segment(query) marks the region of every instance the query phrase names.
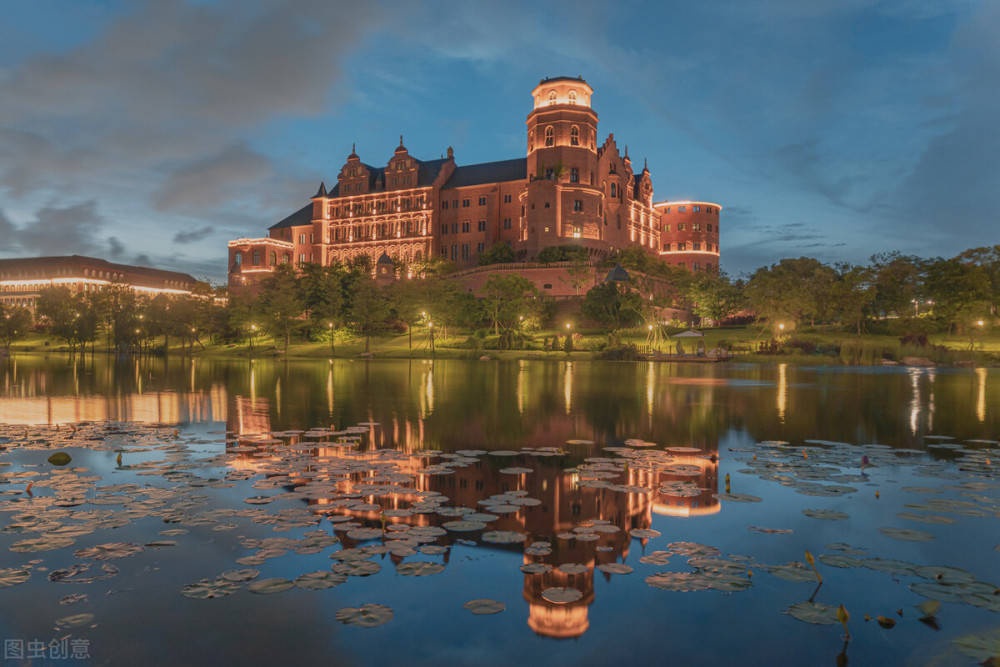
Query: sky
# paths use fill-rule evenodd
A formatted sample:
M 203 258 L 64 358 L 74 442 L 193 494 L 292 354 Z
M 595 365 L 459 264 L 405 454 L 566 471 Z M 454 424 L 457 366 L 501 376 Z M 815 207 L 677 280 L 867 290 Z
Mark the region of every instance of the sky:
M 411 156 L 438 159 L 452 146 L 459 165 L 524 156 L 531 89 L 545 76 L 583 76 L 593 87 L 600 142 L 611 132 L 637 165 L 648 159 L 656 200 L 693 199 L 720 203 L 722 269 L 737 277 L 785 257 L 812 256 L 828 262 L 864 262 L 875 252 L 894 250 L 924 256 L 951 256 L 966 248 L 1000 243 L 1000 1 L 983 0 L 725 0 L 641 2 L 343 2 L 336 0 L 9 0 L 0 27 L 0 257 L 80 254 L 189 272 L 196 277 L 224 282 L 228 239 L 265 236 L 267 227 L 308 202 L 320 180 L 333 183 L 353 144 L 367 164 L 385 165 L 402 134 Z

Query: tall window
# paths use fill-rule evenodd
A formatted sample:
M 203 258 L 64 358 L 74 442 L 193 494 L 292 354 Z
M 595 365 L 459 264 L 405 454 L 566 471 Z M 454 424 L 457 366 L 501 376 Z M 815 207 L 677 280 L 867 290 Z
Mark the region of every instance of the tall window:
M 504 229 L 506 230 L 510 230 L 511 228 L 511 219 L 509 218 L 505 218 L 503 224 Z
M 610 196 L 614 199 L 617 195 L 617 187 L 615 183 L 611 183 L 610 190 Z
M 485 220 L 481 220 L 479 221 L 478 222 L 478 231 L 482 232 L 486 231 L 486 222 Z
M 583 210 L 583 201 L 578 199 L 574 201 L 573 208 L 574 212 L 582 212 Z
M 579 183 L 579 168 L 573 167 L 570 171 L 570 182 L 575 183 Z
M 260 255 L 259 251 L 254 250 L 256 251 L 253 251 L 252 260 L 253 265 L 256 266 L 260 264 Z
M 462 223 L 462 232 L 467 234 L 470 230 L 470 222 L 467 221 Z
M 575 104 L 577 103 L 577 99 L 576 92 L 571 90 L 568 95 L 568 103 L 571 104 Z
M 482 206 L 486 205 L 488 199 L 484 196 L 482 196 L 478 198 L 478 203 L 481 207 Z
M 277 263 L 277 257 L 276 252 L 272 251 L 270 254 L 270 259 L 269 264 L 274 267 Z
M 301 244 L 305 244 L 305 235 L 304 233 L 300 233 L 299 236 L 299 243 Z
M 234 258 L 236 266 L 241 266 L 242 264 L 242 254 L 240 253 L 236 253 Z
M 554 130 L 552 126 L 545 127 L 545 146 L 554 146 Z
M 548 96 L 548 101 L 549 105 L 555 105 L 557 101 L 557 95 L 555 91 L 550 91 L 549 95 Z
M 571 141 L 570 142 L 572 146 L 578 146 L 580 142 L 579 141 L 579 137 L 580 133 L 579 131 L 579 127 L 573 126 L 571 129 L 570 137 Z

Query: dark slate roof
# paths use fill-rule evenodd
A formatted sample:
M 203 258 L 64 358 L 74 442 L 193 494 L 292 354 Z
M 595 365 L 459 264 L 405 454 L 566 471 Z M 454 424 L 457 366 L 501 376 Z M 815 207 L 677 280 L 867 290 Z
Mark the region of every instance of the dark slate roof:
M 527 158 L 517 158 L 508 160 L 468 165 L 457 167 L 442 188 L 451 188 L 489 183 L 522 180 L 527 178 Z
M 377 261 L 377 264 L 381 265 L 385 264 L 392 265 L 393 261 L 384 251 Z
M 629 282 L 630 277 L 626 270 L 619 264 L 616 264 L 607 275 L 605 282 Z
M 426 161 L 422 161 L 418 160 L 418 186 L 427 186 L 431 185 L 438 175 L 443 165 L 450 160 L 446 158 L 442 158 Z
M 581 82 L 586 83 L 585 79 L 581 76 L 574 77 L 566 76 L 556 76 L 554 77 L 550 77 L 544 78 L 540 80 L 539 85 L 546 83 L 549 83 L 557 81 L 577 81 Z
M 312 220 L 312 204 L 311 202 L 300 209 L 272 226 L 268 229 L 278 229 L 311 224 Z

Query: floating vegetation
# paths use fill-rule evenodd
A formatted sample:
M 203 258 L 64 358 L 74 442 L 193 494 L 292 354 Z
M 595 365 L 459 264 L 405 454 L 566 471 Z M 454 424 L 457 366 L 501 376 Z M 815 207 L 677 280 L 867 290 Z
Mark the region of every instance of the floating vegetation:
M 296 583 L 287 579 L 281 578 L 268 578 L 256 580 L 248 585 L 248 590 L 253 593 L 260 594 L 273 594 L 286 591 L 294 587 Z
M 355 625 L 363 627 L 374 627 L 382 625 L 393 619 L 394 613 L 390 607 L 380 604 L 368 603 L 356 608 L 345 608 L 341 609 L 336 612 L 336 619 L 342 623 L 349 625 Z
M 506 605 L 502 602 L 490 599 L 476 599 L 466 602 L 462 607 L 477 615 L 489 615 L 502 612 L 506 609 Z
M 881 527 L 879 532 L 893 539 L 914 542 L 922 542 L 929 541 L 934 539 L 934 535 L 926 532 L 912 529 L 897 528 L 891 527 Z
M 228 596 L 240 589 L 238 584 L 227 580 L 220 577 L 213 580 L 207 579 L 203 579 L 198 582 L 184 586 L 181 591 L 182 596 L 194 599 L 211 599 Z
M 20 584 L 29 580 L 31 576 L 31 570 L 14 568 L 0 569 L 0 588 L 4 588 Z
M 540 596 L 545 600 L 554 604 L 566 604 L 578 601 L 583 597 L 583 593 L 575 588 L 567 587 L 552 587 L 544 590 Z
M 596 566 L 597 569 L 608 574 L 629 574 L 633 572 L 633 568 L 623 563 L 603 563 Z
M 838 616 L 838 607 L 810 601 L 804 601 L 792 605 L 783 612 L 801 621 L 808 623 L 826 625 L 836 624 L 841 622 Z
M 397 573 L 403 576 L 425 576 L 438 574 L 444 571 L 445 567 L 443 564 L 426 561 L 413 561 L 400 564 L 396 569 Z
M 845 513 L 833 510 L 813 509 L 803 509 L 802 511 L 803 515 L 812 518 L 826 520 L 844 520 L 849 518 L 849 515 Z

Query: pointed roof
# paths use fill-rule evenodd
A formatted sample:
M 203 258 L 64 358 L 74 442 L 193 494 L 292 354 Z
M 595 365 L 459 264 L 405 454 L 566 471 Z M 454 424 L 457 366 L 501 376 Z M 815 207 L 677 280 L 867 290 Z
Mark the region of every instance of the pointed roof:
M 395 153 L 397 154 L 407 152 L 407 150 L 403 143 L 403 136 L 401 133 L 400 137 L 400 141 L 399 146 L 395 149 Z
M 627 271 L 617 262 L 608 274 L 604 282 L 616 283 L 619 282 L 630 282 L 630 277 Z
M 356 152 L 356 143 L 352 142 L 352 151 L 350 155 L 348 156 L 348 160 L 353 159 L 359 159 L 359 155 Z
M 325 198 L 327 195 L 327 191 L 325 185 L 325 181 L 321 181 L 317 193 L 313 197 L 313 199 L 320 198 Z
M 392 259 L 391 259 L 384 251 L 377 261 L 377 265 L 393 265 L 394 263 Z

